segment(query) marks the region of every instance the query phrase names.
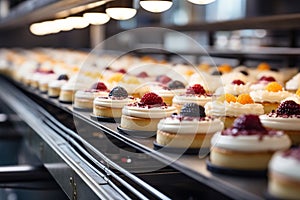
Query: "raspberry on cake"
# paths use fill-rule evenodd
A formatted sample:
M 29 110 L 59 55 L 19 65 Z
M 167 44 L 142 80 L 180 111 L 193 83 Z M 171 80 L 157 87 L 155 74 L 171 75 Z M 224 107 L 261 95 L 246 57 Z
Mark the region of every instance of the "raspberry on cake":
M 204 107 L 194 103 L 186 103 L 181 110 L 179 115 L 175 114 L 163 119 L 158 123 L 158 127 L 156 140 L 159 145 L 180 148 L 210 148 L 210 141 L 213 134 L 223 129 L 223 123 L 218 119 L 212 117 L 206 116 Z
M 76 91 L 74 101 L 74 106 L 75 108 L 84 109 L 92 109 L 93 107 L 93 102 L 96 97 L 101 96 L 107 96 L 108 94 L 108 90 L 106 86 L 103 82 L 97 82 L 93 84 L 90 89 L 84 90 L 80 90 Z
M 215 95 L 220 95 L 228 93 L 231 94 L 235 95 L 239 95 L 245 93 L 249 93 L 250 91 L 250 84 L 245 84 L 245 82 L 239 79 L 235 79 L 237 80 L 233 80 L 230 84 L 226 84 L 225 86 L 220 87 L 215 91 Z
M 178 111 L 180 111 L 183 104 L 188 103 L 195 103 L 199 105 L 203 106 L 208 102 L 212 100 L 212 95 L 208 94 L 202 85 L 198 84 L 195 84 L 195 85 L 188 87 L 185 93 L 186 94 L 176 95 L 174 96 L 173 101 L 173 106 L 177 108 Z
M 248 95 L 250 94 L 241 94 L 237 97 L 231 94 L 227 94 L 220 96 L 217 100 L 210 102 L 208 102 L 205 106 L 206 114 L 209 115 L 217 117 L 223 118 L 225 128 L 231 127 L 233 123 L 234 120 L 239 116 L 245 114 L 253 114 L 260 115 L 264 113 L 262 105 L 254 103 L 253 99 Z
M 123 111 L 122 109 L 121 126 L 122 128 L 131 130 L 152 131 L 156 131 L 158 122 L 163 118 L 171 115 L 171 114 L 176 112 L 176 108 L 171 106 L 167 106 L 161 97 L 154 93 L 150 92 L 145 94 L 140 101 L 124 106 Z
M 128 96 L 128 94 L 125 88 L 118 86 L 114 88 L 113 88 L 108 95 L 109 96 L 99 96 L 94 99 L 93 104 L 93 113 L 95 116 L 111 118 L 120 118 L 122 114 L 122 108 L 126 105 L 134 102 L 136 100 L 132 97 Z
M 282 199 L 289 199 L 294 200 L 299 199 L 300 195 L 300 170 L 299 172 L 300 164 L 300 147 L 276 153 L 272 158 L 269 165 L 269 178 L 268 191 L 271 196 L 275 198 Z
M 262 124 L 258 116 L 256 115 L 242 115 L 234 121 L 233 126 L 221 132 L 215 134 L 212 139 L 212 147 L 210 157 L 211 163 L 215 166 L 231 169 L 246 170 L 266 170 L 270 159 L 275 151 L 288 149 L 291 144 L 290 138 L 281 131 L 267 130 Z
M 287 101 L 282 102 L 276 110 L 270 113 L 265 115 L 261 115 L 260 118 L 265 127 L 283 131 L 291 138 L 293 144 L 296 145 L 300 144 L 300 129 L 299 125 L 300 121 L 300 105 L 295 102 L 295 101 L 291 100 L 287 100 Z

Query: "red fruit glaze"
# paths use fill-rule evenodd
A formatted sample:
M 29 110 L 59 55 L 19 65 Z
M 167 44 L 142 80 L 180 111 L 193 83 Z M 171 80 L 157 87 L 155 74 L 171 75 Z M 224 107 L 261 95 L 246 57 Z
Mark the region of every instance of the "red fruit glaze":
M 162 75 L 158 77 L 157 76 L 157 81 L 163 84 L 166 84 L 172 80 L 172 79 L 167 76 L 163 75 Z
M 126 72 L 126 70 L 125 69 L 121 69 L 117 71 L 120 73 L 121 73 L 125 74 Z
M 299 161 L 300 163 L 300 148 L 298 147 L 299 148 L 294 148 L 286 151 L 283 153 L 283 157 L 291 157 Z
M 232 84 L 239 85 L 245 85 L 245 83 L 243 81 L 239 80 L 236 80 L 232 81 Z
M 262 76 L 259 80 L 261 81 L 274 82 L 276 81 L 274 77 L 268 76 Z
M 107 89 L 106 85 L 102 82 L 98 82 L 94 84 L 93 84 L 91 88 L 92 89 L 103 91 L 106 91 Z
M 205 95 L 206 93 L 205 89 L 199 84 L 196 84 L 192 86 L 187 89 L 186 94 L 192 94 Z
M 138 74 L 137 77 L 142 78 L 150 77 L 149 76 L 146 72 L 142 72 Z
M 152 92 L 144 94 L 142 98 L 141 99 L 141 103 L 145 104 L 146 105 L 152 105 L 159 104 L 163 104 L 163 99 L 161 97 L 156 94 Z

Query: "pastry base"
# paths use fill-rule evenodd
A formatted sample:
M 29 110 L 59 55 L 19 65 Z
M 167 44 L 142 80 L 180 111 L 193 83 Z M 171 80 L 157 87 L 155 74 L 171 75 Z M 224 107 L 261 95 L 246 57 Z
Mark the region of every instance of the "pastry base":
M 271 196 L 276 198 L 285 199 L 289 199 L 294 200 L 299 199 L 300 195 L 300 189 L 299 191 L 300 185 L 300 180 L 298 181 L 290 179 L 290 178 L 275 172 L 270 172 L 269 174 L 269 178 L 268 191 Z
M 132 130 L 150 131 L 157 131 L 157 126 L 159 122 L 162 119 L 158 118 L 157 119 L 151 118 L 140 118 L 124 115 L 122 115 L 121 120 L 121 127 L 125 129 Z
M 74 101 L 74 107 L 79 108 L 88 109 L 92 109 L 93 107 L 93 99 L 77 98 L 75 96 Z
M 182 134 L 170 133 L 159 130 L 158 129 L 156 140 L 159 145 L 168 146 L 168 147 L 185 148 L 209 148 L 210 146 L 210 142 L 213 135 L 213 134 L 200 133 L 194 134 Z
M 93 108 L 93 114 L 96 116 L 98 116 L 112 118 L 120 118 L 122 114 L 122 108 L 117 108 L 105 107 L 97 105 L 94 105 Z
M 48 88 L 48 96 L 54 98 L 55 98 L 59 97 L 60 93 L 60 88 Z
M 279 104 L 280 103 L 273 103 L 267 102 L 263 102 L 262 104 L 264 108 L 264 114 L 269 114 L 269 113 L 273 111 L 271 110 L 276 110 L 278 108 Z
M 229 150 L 217 147 L 213 147 L 211 151 L 210 158 L 212 164 L 216 166 L 233 169 L 248 170 L 262 170 L 267 169 L 268 165 L 269 162 L 274 152 L 267 151 L 257 152 L 244 152 Z
M 47 93 L 48 89 L 48 84 L 40 84 L 39 86 L 39 90 L 44 93 Z
M 59 99 L 60 101 L 65 102 L 73 102 L 74 91 L 72 90 L 61 90 L 60 92 Z
M 34 88 L 38 88 L 39 86 L 38 82 L 36 81 L 31 81 L 30 84 L 30 86 Z

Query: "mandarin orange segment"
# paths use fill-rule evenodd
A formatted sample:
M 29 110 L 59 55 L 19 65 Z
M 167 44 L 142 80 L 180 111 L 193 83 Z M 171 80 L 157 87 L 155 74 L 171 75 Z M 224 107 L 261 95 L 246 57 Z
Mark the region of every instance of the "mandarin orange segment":
M 300 96 L 300 88 L 296 91 L 296 95 L 299 96 Z
M 232 67 L 228 64 L 223 64 L 219 66 L 218 69 L 219 71 L 223 73 L 227 73 L 231 71 L 232 69 Z
M 251 98 L 249 94 L 240 94 L 237 98 L 237 102 L 243 104 L 253 104 L 254 102 L 252 98 Z
M 281 86 L 280 84 L 276 82 L 272 82 L 270 83 L 266 86 L 266 90 L 270 92 L 278 92 L 283 90 L 282 84 Z
M 218 100 L 223 102 L 226 101 L 229 103 L 232 102 L 236 102 L 236 97 L 234 95 L 230 94 L 225 94 L 221 96 L 218 98 Z
M 257 67 L 258 70 L 263 71 L 270 70 L 270 68 L 271 68 L 269 64 L 265 62 L 261 62 L 263 63 L 260 63 Z

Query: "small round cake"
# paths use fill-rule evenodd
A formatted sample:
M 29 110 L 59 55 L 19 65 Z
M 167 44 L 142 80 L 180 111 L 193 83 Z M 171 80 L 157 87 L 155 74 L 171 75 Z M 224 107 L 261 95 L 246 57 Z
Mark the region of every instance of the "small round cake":
M 220 95 L 228 93 L 229 94 L 238 95 L 248 93 L 250 92 L 250 85 L 248 84 L 246 84 L 242 81 L 238 79 L 237 80 L 233 80 L 230 84 L 227 84 L 223 87 L 218 88 L 215 93 L 215 95 Z
M 275 151 L 288 149 L 291 144 L 290 138 L 281 131 L 267 130 L 261 123 L 257 115 L 242 115 L 234 121 L 233 127 L 227 129 L 214 135 L 212 139 L 212 146 L 210 158 L 212 165 L 228 169 L 247 170 L 263 170 L 267 169 L 268 163 Z
M 270 82 L 265 88 L 265 90 L 259 90 L 250 92 L 250 95 L 255 102 L 258 103 L 262 104 L 264 107 L 264 112 L 265 114 L 269 113 L 277 108 L 282 100 L 292 95 L 291 94 L 290 92 L 284 91 L 284 89 L 279 83 L 275 82 Z
M 262 90 L 264 90 L 267 85 L 271 82 L 276 82 L 276 79 L 274 77 L 268 76 L 263 76 L 257 81 L 252 83 L 250 87 L 251 91 Z
M 185 103 L 179 115 L 173 114 L 169 117 L 163 119 L 159 121 L 156 140 L 159 145 L 171 147 L 182 148 L 197 148 L 197 149 L 210 147 L 210 142 L 212 135 L 218 131 L 223 130 L 223 124 L 221 120 L 206 116 L 205 112 L 204 107 L 194 103 Z
M 140 102 L 136 102 L 125 106 L 122 111 L 121 124 L 121 128 L 130 130 L 151 131 L 157 131 L 157 125 L 161 119 L 169 116 L 173 113 L 176 113 L 176 108 L 171 106 L 167 106 L 161 97 L 154 93 L 150 92 L 145 94 L 141 99 Z
M 280 199 L 298 200 L 300 196 L 300 189 L 299 191 L 300 185 L 300 147 L 276 153 L 272 158 L 269 165 L 269 176 L 268 193 L 273 197 Z
M 105 97 L 101 96 L 96 97 L 93 102 L 93 114 L 96 116 L 110 118 L 120 118 L 122 114 L 122 108 L 126 105 L 134 102 L 136 100 L 132 97 L 128 95 L 127 91 L 123 87 L 117 86 L 110 91 L 109 95 Z
M 60 94 L 61 87 L 65 84 L 66 84 L 69 79 L 67 75 L 65 74 L 60 75 L 57 79 L 58 80 L 54 80 L 50 82 L 49 81 L 48 88 L 48 96 L 52 98 L 58 98 Z
M 94 84 L 93 84 L 91 88 L 87 90 L 82 90 L 76 91 L 74 101 L 74 106 L 75 108 L 84 109 L 92 109 L 93 107 L 93 102 L 96 97 L 101 96 L 108 96 L 108 90 L 106 86 L 103 82 L 98 82 Z
M 186 94 L 176 95 L 174 96 L 173 101 L 173 105 L 178 111 L 178 112 L 180 111 L 182 106 L 186 103 L 195 103 L 199 105 L 203 106 L 208 102 L 212 100 L 212 99 L 211 95 L 207 93 L 203 87 L 199 84 L 196 84 L 188 88 L 187 89 L 185 93 Z
M 271 128 L 276 130 L 280 130 L 285 132 L 291 138 L 293 145 L 297 145 L 300 144 L 300 125 L 299 127 L 300 121 L 300 105 L 295 102 L 295 101 L 291 100 L 287 100 L 287 101 L 282 102 L 278 108 L 274 111 L 268 114 L 260 116 L 261 121 L 265 127 Z
M 221 96 L 217 99 L 215 101 L 209 102 L 205 105 L 205 110 L 207 115 L 221 118 L 224 122 L 224 127 L 226 128 L 231 127 L 235 119 L 241 115 L 246 114 L 251 114 L 260 115 L 264 113 L 262 104 L 256 104 L 248 94 L 241 94 L 237 97 L 231 94 L 226 94 Z

